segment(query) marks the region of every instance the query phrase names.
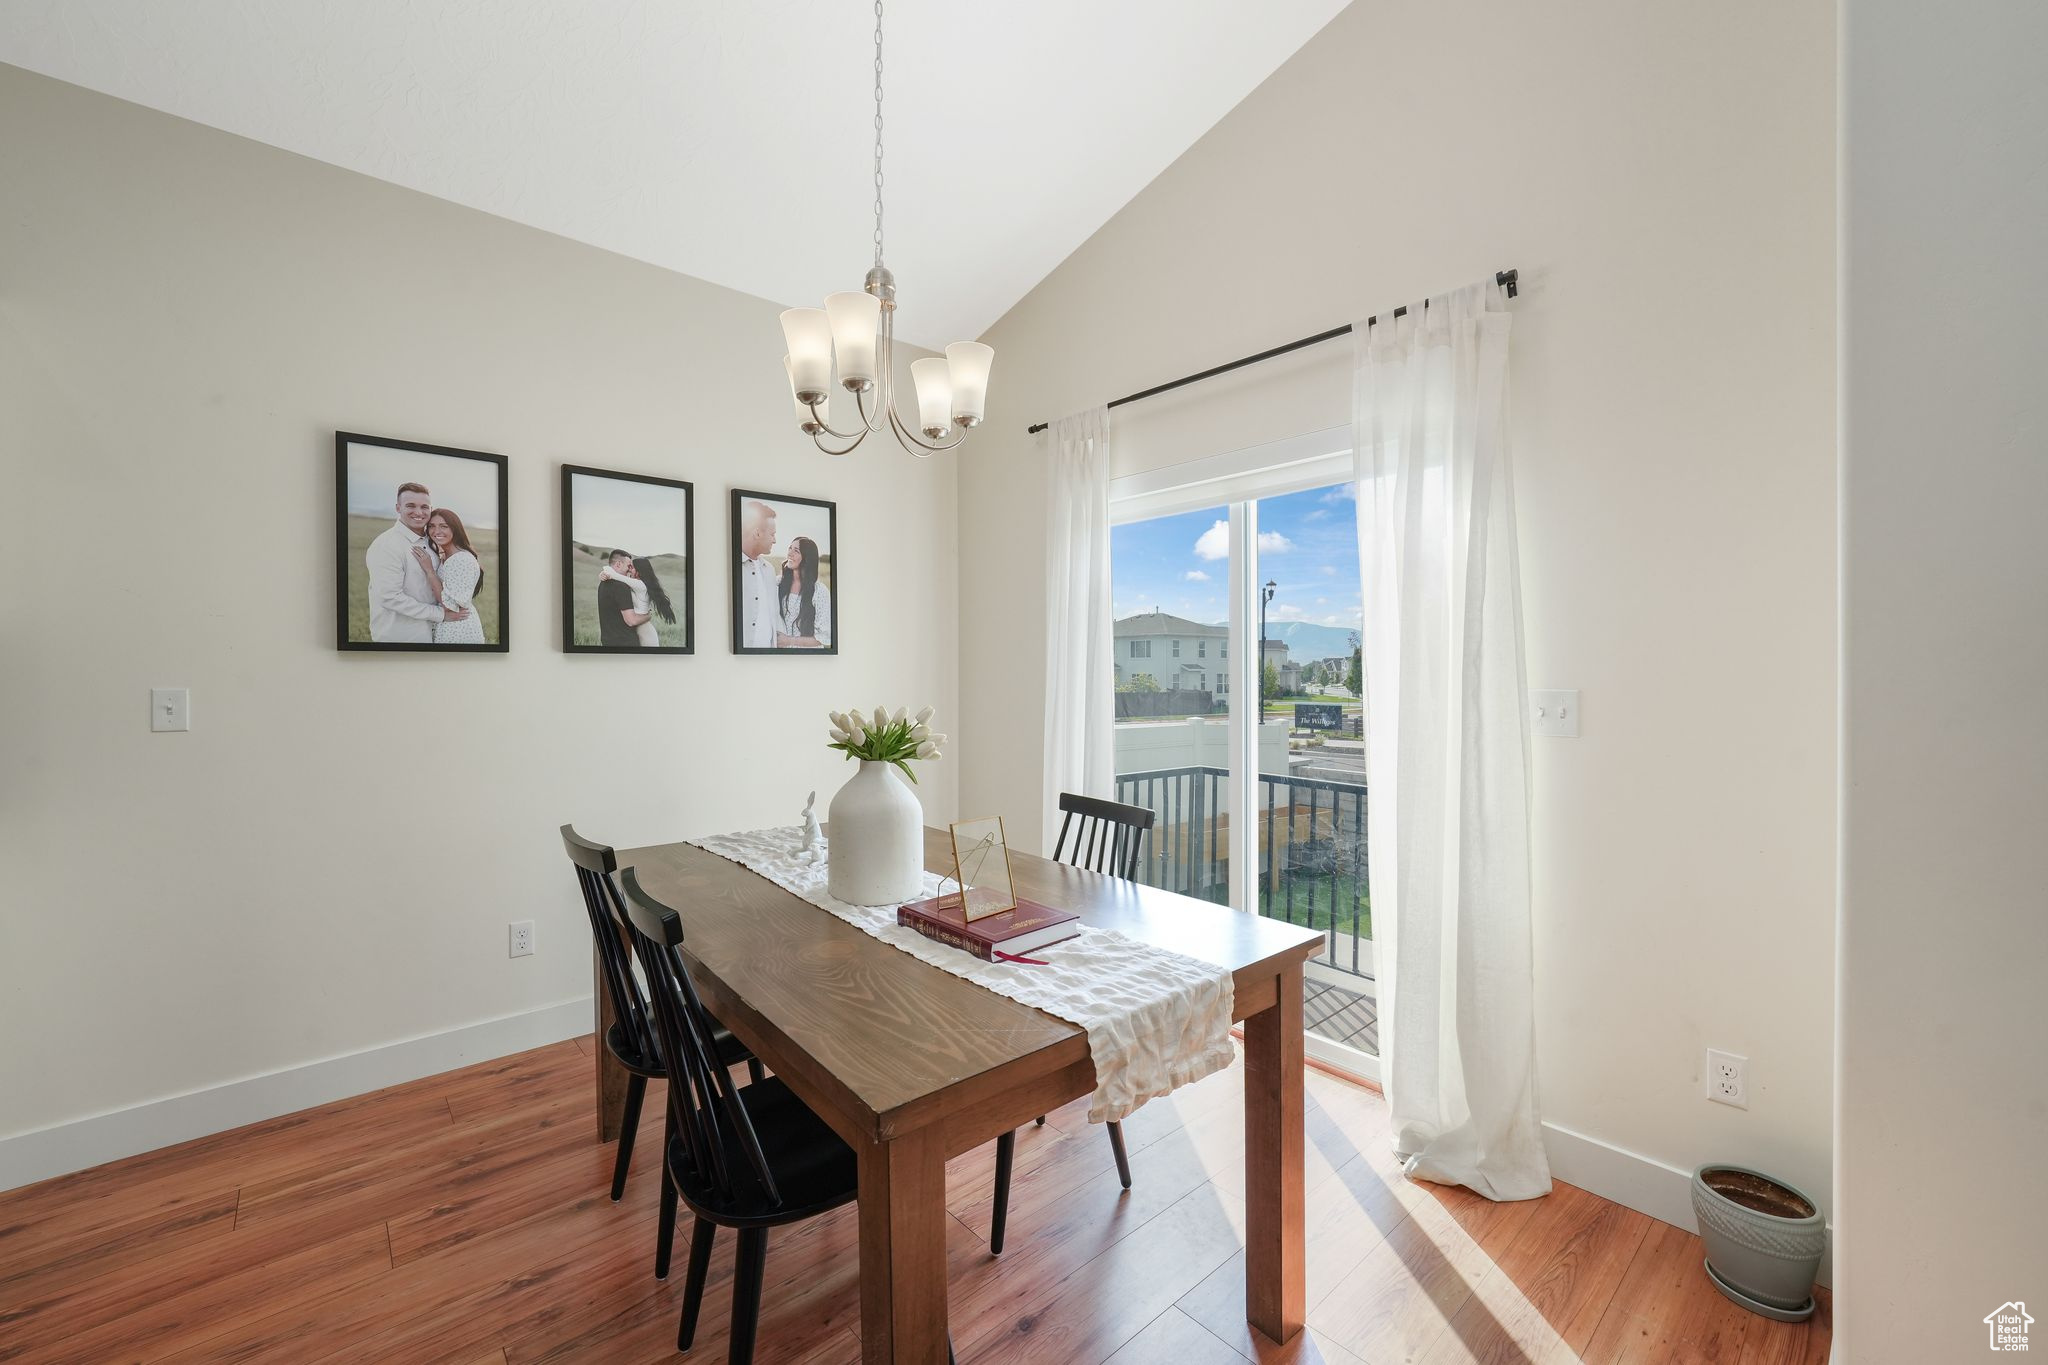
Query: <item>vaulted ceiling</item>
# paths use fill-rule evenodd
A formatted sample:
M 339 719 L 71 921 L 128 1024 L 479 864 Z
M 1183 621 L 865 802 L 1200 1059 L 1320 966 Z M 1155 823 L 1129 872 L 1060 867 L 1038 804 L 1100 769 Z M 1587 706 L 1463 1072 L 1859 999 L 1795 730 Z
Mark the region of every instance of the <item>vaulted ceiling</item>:
M 872 7 L 846 0 L 207 0 L 17 0 L 0 7 L 0 60 L 785 304 L 815 304 L 831 290 L 857 288 L 872 258 Z M 978 335 L 1338 12 L 1348 0 L 894 0 L 886 13 L 886 239 L 905 338 L 929 345 Z

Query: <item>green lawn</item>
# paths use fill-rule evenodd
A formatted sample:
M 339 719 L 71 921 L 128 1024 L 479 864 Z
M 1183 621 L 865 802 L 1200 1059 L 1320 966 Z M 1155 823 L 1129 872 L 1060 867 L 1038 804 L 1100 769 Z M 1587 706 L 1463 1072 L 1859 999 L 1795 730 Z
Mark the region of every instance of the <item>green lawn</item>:
M 575 606 L 574 644 L 594 646 L 602 643 L 597 604 L 598 576 L 604 565 L 589 548 L 579 544 L 571 548 L 571 590 Z M 663 647 L 681 647 L 686 643 L 684 624 L 687 619 L 688 590 L 687 559 L 682 555 L 665 554 L 652 557 L 651 563 L 676 612 L 677 621 L 665 621 L 657 614 L 653 620 Z
M 1263 916 L 1327 932 L 1333 924 L 1332 903 L 1335 907 L 1334 922 L 1339 934 L 1348 935 L 1353 931 L 1353 895 L 1357 895 L 1357 933 L 1368 940 L 1372 937 L 1369 891 L 1364 882 L 1347 873 L 1314 875 L 1304 870 L 1294 874 L 1291 913 L 1286 879 L 1276 888 L 1262 888 L 1259 913 Z M 1200 894 L 1216 904 L 1228 904 L 1228 889 L 1220 883 Z
M 1351 934 L 1353 927 L 1353 896 L 1357 898 L 1357 932 L 1366 939 L 1372 936 L 1369 893 L 1363 882 L 1348 873 L 1314 875 L 1298 871 L 1293 877 L 1291 920 L 1295 923 L 1326 931 L 1332 927 L 1334 901 L 1334 924 L 1341 934 Z M 1260 912 L 1263 916 L 1285 921 L 1290 918 L 1287 881 L 1284 877 L 1279 887 L 1262 889 Z
M 394 523 L 390 517 L 348 517 L 348 569 L 349 641 L 369 642 L 368 572 L 365 560 L 366 550 L 375 537 Z M 483 623 L 486 643 L 497 644 L 501 637 L 498 572 L 499 532 L 471 530 L 471 544 L 484 570 L 484 582 L 473 603 Z

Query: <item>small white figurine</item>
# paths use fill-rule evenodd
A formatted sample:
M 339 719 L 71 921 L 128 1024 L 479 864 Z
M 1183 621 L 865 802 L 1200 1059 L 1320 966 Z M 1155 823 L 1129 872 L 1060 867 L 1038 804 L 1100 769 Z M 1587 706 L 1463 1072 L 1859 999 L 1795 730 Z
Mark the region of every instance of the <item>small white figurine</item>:
M 803 861 L 818 862 L 825 856 L 825 844 L 821 826 L 815 810 L 815 789 L 809 795 L 802 813 L 802 843 L 798 852 Z

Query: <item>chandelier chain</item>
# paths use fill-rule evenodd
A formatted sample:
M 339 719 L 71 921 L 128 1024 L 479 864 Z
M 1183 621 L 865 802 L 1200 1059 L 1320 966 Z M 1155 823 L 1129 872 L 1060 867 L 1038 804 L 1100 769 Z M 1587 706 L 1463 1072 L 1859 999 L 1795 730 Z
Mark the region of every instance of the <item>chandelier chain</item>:
M 883 267 L 883 181 L 883 37 L 882 28 L 883 0 L 876 0 L 874 7 L 876 20 L 874 36 L 875 46 L 874 72 L 875 130 L 874 161 L 875 267 Z

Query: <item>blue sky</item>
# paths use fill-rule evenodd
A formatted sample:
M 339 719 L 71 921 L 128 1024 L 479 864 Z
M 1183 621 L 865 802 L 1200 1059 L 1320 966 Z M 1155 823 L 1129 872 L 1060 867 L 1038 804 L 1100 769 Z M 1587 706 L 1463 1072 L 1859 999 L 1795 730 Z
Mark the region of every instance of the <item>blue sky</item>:
M 1278 584 L 1268 621 L 1296 620 L 1354 630 L 1362 623 L 1355 506 L 1352 486 L 1345 484 L 1260 500 L 1260 582 L 1270 579 Z M 1227 509 L 1220 507 L 1112 527 L 1112 600 L 1117 619 L 1155 608 L 1204 623 L 1226 622 L 1229 558 Z

